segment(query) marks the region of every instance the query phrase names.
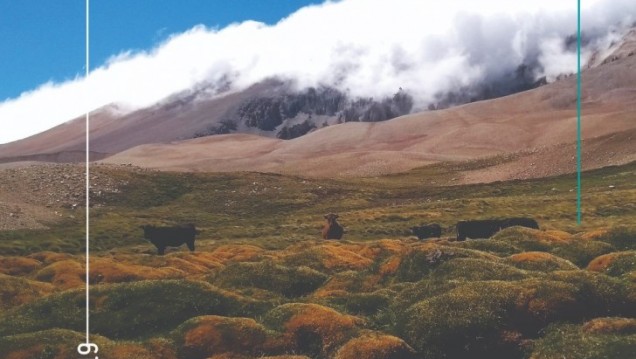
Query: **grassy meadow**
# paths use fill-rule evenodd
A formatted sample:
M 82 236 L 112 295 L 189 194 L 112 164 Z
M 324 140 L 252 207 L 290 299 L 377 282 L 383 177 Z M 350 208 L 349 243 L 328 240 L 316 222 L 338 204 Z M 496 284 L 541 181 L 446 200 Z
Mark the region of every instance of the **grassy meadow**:
M 129 170 L 125 167 L 95 166 L 91 172 L 125 184 L 118 192 L 102 194 L 91 200 L 91 331 L 100 349 L 100 358 L 396 358 L 533 358 L 632 358 L 636 348 L 636 163 L 583 173 L 583 225 L 576 226 L 576 182 L 573 176 L 473 185 L 453 185 L 457 171 L 484 164 L 477 162 L 465 164 L 437 164 L 390 176 L 350 179 L 311 179 L 264 173 L 178 173 Z M 69 358 L 84 339 L 84 218 L 80 210 L 64 209 L 64 220 L 50 224 L 47 230 L 0 231 L 0 358 Z M 191 253 L 183 246 L 158 257 L 155 247 L 142 238 L 141 224 L 195 223 L 200 232 L 196 252 Z M 524 216 L 536 218 L 542 230 L 511 227 L 486 240 L 454 241 L 454 225 L 458 220 Z M 319 233 L 324 223 L 323 214 L 338 213 L 346 232 L 342 241 L 323 241 Z M 419 242 L 409 231 L 410 226 L 436 222 L 443 227 L 443 238 Z

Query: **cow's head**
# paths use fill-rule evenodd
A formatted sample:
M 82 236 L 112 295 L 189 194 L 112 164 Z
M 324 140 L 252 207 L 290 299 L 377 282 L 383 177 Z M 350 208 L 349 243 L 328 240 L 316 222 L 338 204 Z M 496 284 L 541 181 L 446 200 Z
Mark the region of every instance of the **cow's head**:
M 339 216 L 336 214 L 331 213 L 324 216 L 324 217 L 330 225 L 331 224 L 336 223 L 336 220 Z
M 148 239 L 151 232 L 152 232 L 153 226 L 151 225 L 143 225 L 139 227 L 143 230 L 144 234 L 144 238 L 147 239 Z

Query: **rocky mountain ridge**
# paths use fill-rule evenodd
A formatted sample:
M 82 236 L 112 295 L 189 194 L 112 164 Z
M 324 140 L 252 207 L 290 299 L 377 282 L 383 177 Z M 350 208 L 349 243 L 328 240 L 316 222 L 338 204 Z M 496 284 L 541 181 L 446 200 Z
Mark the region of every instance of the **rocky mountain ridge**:
M 366 98 L 352 98 L 343 92 L 329 86 L 312 87 L 299 91 L 292 90 L 283 81 L 278 84 L 282 90 L 261 96 L 248 99 L 239 104 L 235 109 L 228 111 L 219 122 L 208 126 L 205 130 L 195 133 L 193 137 L 201 137 L 210 135 L 257 131 L 261 135 L 283 139 L 290 139 L 302 136 L 311 131 L 318 128 L 340 123 L 356 121 L 363 122 L 374 122 L 383 121 L 410 113 L 413 107 L 414 100 L 411 95 L 401 89 L 391 97 L 386 97 L 379 100 L 370 97 Z

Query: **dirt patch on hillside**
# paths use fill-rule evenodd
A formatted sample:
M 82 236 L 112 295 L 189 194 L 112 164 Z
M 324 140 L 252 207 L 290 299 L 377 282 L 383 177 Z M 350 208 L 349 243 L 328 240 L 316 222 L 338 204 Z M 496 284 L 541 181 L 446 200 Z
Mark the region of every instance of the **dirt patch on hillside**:
M 46 228 L 48 223 L 75 216 L 85 208 L 86 174 L 84 165 L 72 164 L 57 164 L 25 162 L 21 163 L 6 164 L 0 168 L 0 230 L 31 229 L 37 229 Z M 91 206 L 101 206 L 100 197 L 108 193 L 116 193 L 127 183 L 113 179 L 99 166 L 91 166 L 90 182 Z

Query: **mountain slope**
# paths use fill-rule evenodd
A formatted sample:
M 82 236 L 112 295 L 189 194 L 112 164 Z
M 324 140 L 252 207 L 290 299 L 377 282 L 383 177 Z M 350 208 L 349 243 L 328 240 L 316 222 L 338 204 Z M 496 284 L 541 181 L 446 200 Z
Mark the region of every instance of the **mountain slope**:
M 197 101 L 197 95 L 205 95 L 196 90 L 192 93 L 176 95 L 154 106 L 123 115 L 115 106 L 107 106 L 91 113 L 90 131 L 91 151 L 108 154 L 116 153 L 139 144 L 161 142 L 192 138 L 194 133 L 205 128 L 211 118 L 218 117 L 244 100 L 272 91 L 272 84 L 266 82 L 254 86 L 242 92 L 230 93 L 210 101 Z M 85 118 L 81 117 L 31 137 L 11 143 L 0 145 L 0 162 L 4 157 L 6 162 L 12 157 L 25 156 L 46 153 L 56 153 L 83 150 L 85 146 Z
M 381 121 L 409 113 L 413 105 L 413 99 L 401 90 L 392 97 L 378 100 L 367 98 L 350 98 L 347 94 L 328 87 L 310 88 L 298 91 L 291 82 L 271 79 L 254 85 L 242 91 L 226 91 L 222 93 L 211 93 L 210 86 L 202 85 L 197 88 L 174 95 L 153 106 L 128 113 L 123 112 L 115 105 L 106 106 L 92 112 L 90 122 L 90 146 L 94 159 L 99 159 L 141 144 L 162 143 L 230 132 L 249 133 L 285 139 L 299 137 L 319 127 L 350 121 Z M 84 159 L 76 153 L 85 149 L 85 117 L 80 117 L 39 134 L 12 143 L 0 145 L 0 162 L 23 160 L 76 161 Z
M 413 100 L 406 92 L 398 91 L 394 96 L 383 99 L 350 98 L 348 94 L 329 87 L 296 89 L 292 83 L 273 79 L 256 84 L 242 91 L 228 91 L 229 84 L 201 84 L 195 88 L 174 95 L 151 107 L 127 113 L 112 104 L 91 113 L 91 158 L 96 161 L 126 150 L 108 161 L 115 163 L 132 163 L 166 169 L 226 171 L 235 170 L 256 170 L 324 176 L 361 176 L 402 171 L 433 162 L 467 160 L 522 151 L 516 158 L 550 147 L 571 143 L 576 139 L 576 82 L 573 76 L 562 76 L 557 82 L 514 95 L 441 110 L 409 115 L 392 121 L 380 122 L 412 111 Z M 583 138 L 587 139 L 630 131 L 634 126 L 632 109 L 636 106 L 634 61 L 636 50 L 636 30 L 632 30 L 619 42 L 593 56 L 583 74 Z M 26 139 L 0 146 L 0 163 L 32 160 L 60 162 L 84 161 L 85 122 L 81 117 Z M 485 88 L 447 94 L 452 103 L 487 98 L 491 84 L 482 84 Z M 530 83 L 530 68 L 510 77 L 518 90 L 539 85 Z M 183 141 L 208 135 L 216 135 L 202 140 Z M 444 107 L 444 97 L 432 108 Z M 614 159 L 620 163 L 628 160 L 629 156 Z M 242 135 L 218 136 L 236 132 Z M 276 138 L 293 140 L 279 142 Z M 139 145 L 146 146 L 125 151 Z
M 468 160 L 524 151 L 531 151 L 574 142 L 576 138 L 576 77 L 570 77 L 536 89 L 497 99 L 473 103 L 444 110 L 432 111 L 409 115 L 384 122 L 366 123 L 353 122 L 330 126 L 289 141 L 246 135 L 223 135 L 166 144 L 142 145 L 108 158 L 107 163 L 126 163 L 168 170 L 219 171 L 252 170 L 300 174 L 312 176 L 356 176 L 398 172 L 434 162 Z M 603 136 L 632 131 L 636 126 L 636 56 L 627 56 L 583 72 L 582 115 L 582 137 L 587 140 Z M 628 149 L 613 162 L 623 163 L 634 157 L 633 143 L 627 135 L 621 142 L 613 145 Z M 571 157 L 575 152 L 565 151 L 562 155 Z

